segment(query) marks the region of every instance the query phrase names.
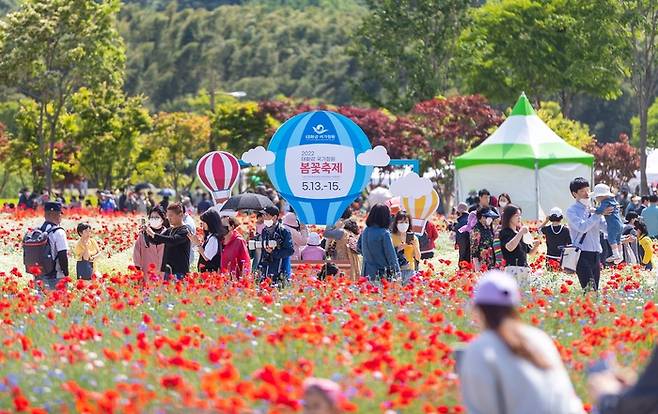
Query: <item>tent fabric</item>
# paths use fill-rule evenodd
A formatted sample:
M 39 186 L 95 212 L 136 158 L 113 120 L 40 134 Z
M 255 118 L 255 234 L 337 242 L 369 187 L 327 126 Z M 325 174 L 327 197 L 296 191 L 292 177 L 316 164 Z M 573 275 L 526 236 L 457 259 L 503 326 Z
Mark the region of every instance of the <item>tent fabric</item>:
M 592 165 L 595 157 L 568 144 L 547 126 L 534 112 L 527 98 L 522 94 L 511 114 L 492 135 L 476 148 L 456 158 L 455 163 L 456 168 L 463 168 L 474 165 L 507 163 L 524 167 L 534 169 L 537 161 L 539 168 L 566 161 Z
M 573 202 L 568 189 L 569 182 L 574 178 L 580 176 L 590 179 L 594 160 L 593 156 L 568 144 L 546 125 L 536 114 L 526 96 L 522 94 L 508 117 L 493 134 L 477 147 L 455 159 L 457 197 L 462 201 L 470 191 L 486 188 L 493 194 L 509 193 L 513 202 L 523 208 L 525 218 L 542 219 L 551 208 L 557 206 L 565 209 Z

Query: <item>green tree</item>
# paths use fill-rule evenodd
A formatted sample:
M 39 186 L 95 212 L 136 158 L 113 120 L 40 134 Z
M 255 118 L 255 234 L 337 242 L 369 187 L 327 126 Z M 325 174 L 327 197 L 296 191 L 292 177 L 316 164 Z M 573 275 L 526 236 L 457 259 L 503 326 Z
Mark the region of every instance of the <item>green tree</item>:
M 242 154 L 250 149 L 260 145 L 266 146 L 269 137 L 268 132 L 274 127 L 277 122 L 262 111 L 258 103 L 254 102 L 246 102 L 242 103 L 230 103 L 217 105 L 212 123 L 212 132 L 210 136 L 209 150 L 227 150 L 240 158 Z
M 144 144 L 142 155 L 137 159 L 138 171 L 143 178 L 173 188 L 177 193 L 182 189 L 189 190 L 196 175 L 196 164 L 199 158 L 208 151 L 208 142 L 210 134 L 210 122 L 207 116 L 184 113 L 160 113 L 155 116 L 153 121 L 154 125 L 153 131 Z
M 648 108 L 647 121 L 647 136 L 646 147 L 653 148 L 658 148 L 658 99 Z M 631 119 L 632 131 L 632 135 L 631 144 L 639 149 L 640 145 L 640 118 L 636 116 Z
M 364 18 L 352 41 L 352 53 L 357 57 L 362 73 L 357 84 L 367 99 L 375 105 L 395 110 L 408 110 L 417 102 L 431 98 L 447 89 L 450 65 L 455 43 L 465 21 L 469 0 L 366 0 L 367 5 L 371 13 Z
M 38 113 L 35 131 L 39 153 L 43 154 L 42 167 L 45 177 L 45 187 L 51 189 L 53 181 L 53 162 L 58 139 L 57 130 L 62 116 L 73 94 L 83 86 L 93 87 L 103 81 L 119 85 L 122 78 L 124 58 L 123 43 L 115 28 L 115 15 L 119 8 L 119 0 L 90 1 L 86 0 L 37 0 L 23 2 L 18 10 L 7 15 L 0 26 L 0 84 L 12 87 L 37 102 Z
M 649 140 L 649 122 L 650 116 L 649 109 L 658 91 L 658 3 L 652 0 L 623 0 L 621 3 L 626 14 L 626 31 L 628 35 L 627 40 L 632 50 L 631 67 L 631 74 L 630 78 L 632 87 L 637 115 L 639 119 L 639 133 L 632 138 L 638 143 L 640 156 L 641 190 L 645 194 L 648 189 L 646 173 L 647 161 L 646 151 Z
M 482 93 L 495 102 L 511 102 L 522 90 L 542 100 L 553 97 L 557 97 L 566 116 L 570 116 L 574 95 L 585 93 L 610 99 L 620 96 L 622 82 L 627 72 L 626 59 L 628 50 L 625 39 L 619 27 L 621 12 L 618 0 L 593 0 L 585 2 L 574 0 L 501 0 L 489 2 L 481 8 L 473 9 L 471 25 L 462 33 L 459 43 L 459 60 L 466 87 L 474 92 Z
M 117 185 L 122 186 L 128 184 L 135 168 L 140 151 L 140 135 L 147 133 L 151 126 L 151 120 L 147 110 L 143 107 L 143 97 L 126 98 L 122 91 L 116 87 L 105 83 L 92 90 L 83 87 L 72 99 L 78 125 L 76 140 L 80 146 L 79 163 L 80 171 L 104 188 L 112 188 Z
M 561 111 L 560 105 L 556 102 L 547 101 L 541 103 L 540 108 L 536 114 L 560 137 L 573 146 L 580 149 L 586 148 L 592 144 L 594 138 L 590 133 L 588 126 L 577 121 L 566 118 Z

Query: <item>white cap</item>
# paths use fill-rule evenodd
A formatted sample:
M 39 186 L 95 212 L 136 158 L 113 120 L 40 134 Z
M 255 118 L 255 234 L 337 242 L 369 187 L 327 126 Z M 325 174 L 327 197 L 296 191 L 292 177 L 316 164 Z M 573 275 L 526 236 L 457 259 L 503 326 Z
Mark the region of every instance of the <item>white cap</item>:
M 563 215 L 563 210 L 558 207 L 553 207 L 550 211 L 549 217 L 550 216 L 557 216 L 562 217 Z
M 309 235 L 307 244 L 310 246 L 319 246 L 321 243 L 321 239 L 318 233 L 316 232 L 311 232 Z

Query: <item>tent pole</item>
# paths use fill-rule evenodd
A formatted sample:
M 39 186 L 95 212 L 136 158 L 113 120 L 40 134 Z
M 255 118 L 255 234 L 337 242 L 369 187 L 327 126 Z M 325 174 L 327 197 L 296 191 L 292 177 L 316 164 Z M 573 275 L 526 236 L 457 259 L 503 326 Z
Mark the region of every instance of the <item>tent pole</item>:
M 539 193 L 539 186 L 538 165 L 538 161 L 539 160 L 535 159 L 535 187 L 536 209 L 536 219 L 539 220 L 540 218 L 540 212 Z

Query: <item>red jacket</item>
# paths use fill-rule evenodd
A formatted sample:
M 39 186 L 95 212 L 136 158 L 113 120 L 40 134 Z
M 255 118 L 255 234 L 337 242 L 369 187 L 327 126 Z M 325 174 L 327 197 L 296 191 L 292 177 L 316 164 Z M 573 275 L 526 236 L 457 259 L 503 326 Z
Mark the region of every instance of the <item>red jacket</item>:
M 250 273 L 251 269 L 251 261 L 246 241 L 243 238 L 235 229 L 231 234 L 227 235 L 224 240 L 221 261 L 221 267 L 222 271 L 226 270 L 230 273 L 235 273 L 236 271 L 238 275 L 242 275 Z
M 435 242 L 438 238 L 439 235 L 436 226 L 432 222 L 428 220 L 425 227 L 425 232 L 428 240 L 425 246 L 420 245 L 421 252 L 425 253 L 426 252 L 432 252 L 435 248 Z

